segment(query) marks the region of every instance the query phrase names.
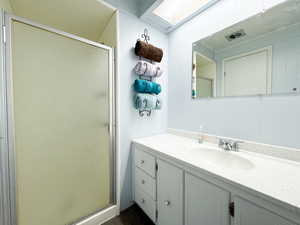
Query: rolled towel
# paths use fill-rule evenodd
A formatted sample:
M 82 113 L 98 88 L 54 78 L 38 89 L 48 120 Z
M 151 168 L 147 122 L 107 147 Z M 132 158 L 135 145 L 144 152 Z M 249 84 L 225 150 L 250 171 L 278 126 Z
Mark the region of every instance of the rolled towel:
M 137 74 L 140 75 L 152 77 L 159 77 L 163 74 L 163 70 L 158 65 L 154 65 L 148 62 L 140 60 L 137 64 L 134 69 Z
M 161 62 L 163 55 L 163 50 L 145 42 L 138 40 L 135 47 L 135 54 L 138 56 L 144 57 L 144 58 L 158 62 Z
M 140 94 L 136 94 L 134 98 L 134 104 L 136 109 L 141 110 L 160 110 L 162 105 L 161 99 L 158 96 L 149 94 L 144 94 L 138 93 Z
M 153 82 L 145 80 L 137 79 L 134 83 L 134 88 L 136 92 L 142 93 L 159 94 L 161 92 L 161 88 L 160 84 Z

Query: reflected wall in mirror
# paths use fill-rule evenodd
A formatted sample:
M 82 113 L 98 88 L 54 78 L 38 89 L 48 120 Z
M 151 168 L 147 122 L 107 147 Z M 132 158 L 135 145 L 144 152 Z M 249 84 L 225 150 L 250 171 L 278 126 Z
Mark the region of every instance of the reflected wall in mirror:
M 300 89 L 300 1 L 296 1 L 290 0 L 263 13 L 250 18 L 235 25 L 206 38 L 193 43 L 192 87 L 192 98 L 204 98 L 223 97 L 242 96 L 265 95 L 299 93 Z

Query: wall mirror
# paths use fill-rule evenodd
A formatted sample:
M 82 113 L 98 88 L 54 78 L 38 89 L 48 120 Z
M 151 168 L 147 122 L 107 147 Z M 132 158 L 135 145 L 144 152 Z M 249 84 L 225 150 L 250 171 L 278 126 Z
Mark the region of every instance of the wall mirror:
M 300 93 L 300 1 L 295 1 L 291 0 L 277 6 L 223 30 L 197 42 L 193 43 L 192 84 L 192 98 L 196 99 L 201 98 L 265 95 L 290 94 Z

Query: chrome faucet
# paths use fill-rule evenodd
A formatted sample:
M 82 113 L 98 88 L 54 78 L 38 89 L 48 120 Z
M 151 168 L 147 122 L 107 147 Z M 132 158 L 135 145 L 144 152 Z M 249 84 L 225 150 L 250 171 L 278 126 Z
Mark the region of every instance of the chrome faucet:
M 200 130 L 199 128 L 200 133 L 199 131 L 198 143 L 203 144 L 204 140 L 203 130 L 203 126 L 200 126 Z
M 227 151 L 233 151 L 238 152 L 239 150 L 239 144 L 244 142 L 240 141 L 229 140 L 223 139 L 219 139 L 219 143 L 218 146 L 224 150 Z

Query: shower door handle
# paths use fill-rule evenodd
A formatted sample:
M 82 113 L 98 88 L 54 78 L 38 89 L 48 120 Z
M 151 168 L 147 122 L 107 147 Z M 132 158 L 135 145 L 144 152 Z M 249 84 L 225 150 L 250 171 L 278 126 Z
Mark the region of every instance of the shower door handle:
M 104 126 L 107 130 L 109 134 L 111 130 L 111 128 L 110 123 L 103 123 L 103 128 Z

